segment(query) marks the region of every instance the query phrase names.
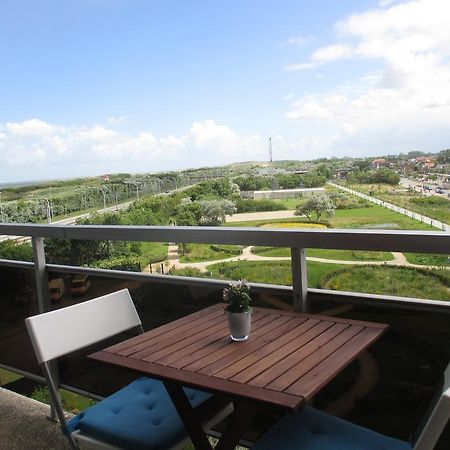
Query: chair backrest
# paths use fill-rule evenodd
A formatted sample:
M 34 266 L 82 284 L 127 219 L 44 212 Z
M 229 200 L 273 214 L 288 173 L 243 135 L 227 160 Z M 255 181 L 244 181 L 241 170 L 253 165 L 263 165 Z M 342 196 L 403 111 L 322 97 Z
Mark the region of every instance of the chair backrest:
M 80 349 L 122 332 L 141 325 L 141 322 L 127 288 L 119 291 L 71 306 L 27 318 L 25 321 L 37 358 L 40 364 L 47 362 L 61 356 Z
M 433 448 L 438 440 L 450 418 L 450 363 L 444 373 L 444 377 L 443 390 L 431 414 L 414 446 L 414 450 L 428 450 Z

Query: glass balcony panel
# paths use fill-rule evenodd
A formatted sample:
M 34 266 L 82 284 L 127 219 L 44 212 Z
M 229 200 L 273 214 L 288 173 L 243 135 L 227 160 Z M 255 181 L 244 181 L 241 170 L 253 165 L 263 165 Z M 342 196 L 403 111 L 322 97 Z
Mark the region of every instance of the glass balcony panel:
M 369 306 L 338 303 L 331 301 L 314 301 L 314 311 L 318 313 L 352 319 L 385 323 L 389 324 L 388 332 L 363 355 L 351 364 L 334 380 L 317 394 L 314 401 L 315 406 L 337 415 L 342 415 L 347 419 L 385 434 L 407 440 L 420 426 L 429 406 L 442 387 L 442 374 L 450 359 L 448 344 L 450 337 L 450 314 L 393 309 Z
M 38 305 L 35 287 L 33 270 L 21 269 L 0 266 L 0 284 L 1 288 L 0 305 L 0 364 L 18 369 L 35 374 L 40 375 L 40 370 L 38 365 L 29 339 L 24 320 L 29 316 L 38 314 Z

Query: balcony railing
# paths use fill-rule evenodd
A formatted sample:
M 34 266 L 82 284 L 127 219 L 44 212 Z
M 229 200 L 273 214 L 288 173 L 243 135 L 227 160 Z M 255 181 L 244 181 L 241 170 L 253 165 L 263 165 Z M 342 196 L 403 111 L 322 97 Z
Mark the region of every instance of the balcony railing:
M 135 273 L 50 264 L 46 264 L 43 238 L 88 240 L 140 241 L 161 242 L 227 244 L 254 246 L 290 247 L 291 253 L 292 286 L 285 286 L 251 283 L 254 291 L 269 291 L 274 294 L 292 292 L 293 304 L 296 311 L 308 311 L 316 298 L 330 298 L 347 303 L 369 303 L 375 299 L 378 305 L 427 310 L 450 310 L 450 304 L 444 301 L 417 299 L 386 295 L 379 295 L 308 288 L 307 277 L 306 248 L 424 253 L 450 255 L 450 234 L 441 232 L 409 231 L 338 230 L 300 230 L 216 227 L 126 226 L 73 226 L 13 224 L 2 224 L 0 228 L 0 235 L 23 236 L 31 238 L 33 243 L 34 263 L 5 260 L 0 259 L 0 266 L 18 267 L 33 267 L 35 271 L 40 308 L 46 309 L 44 305 L 48 303 L 46 272 L 51 271 L 63 273 L 82 273 L 107 277 L 120 277 L 126 279 L 150 278 L 155 282 L 190 286 L 223 288 L 228 282 L 221 280 L 153 274 Z

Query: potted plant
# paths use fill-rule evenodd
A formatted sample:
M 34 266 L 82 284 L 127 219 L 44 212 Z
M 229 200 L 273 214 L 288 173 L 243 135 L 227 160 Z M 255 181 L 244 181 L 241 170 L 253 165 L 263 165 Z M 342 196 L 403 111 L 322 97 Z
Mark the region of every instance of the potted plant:
M 228 316 L 228 323 L 232 340 L 237 341 L 243 341 L 247 339 L 250 333 L 251 325 L 251 314 L 252 310 L 250 306 L 251 300 L 249 295 L 250 287 L 246 280 L 238 280 L 240 281 L 231 282 L 229 287 L 223 290 L 223 300 L 228 305 L 224 308 Z

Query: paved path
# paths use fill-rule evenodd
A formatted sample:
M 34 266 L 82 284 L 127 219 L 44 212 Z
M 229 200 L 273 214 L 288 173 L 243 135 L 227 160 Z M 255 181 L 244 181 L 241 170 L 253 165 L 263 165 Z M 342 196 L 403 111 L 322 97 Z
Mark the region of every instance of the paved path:
M 443 231 L 450 231 L 450 227 L 449 225 L 435 219 L 430 218 L 398 206 L 367 195 L 349 188 L 330 182 L 326 182 L 330 185 L 342 190 L 384 207 L 387 208 L 421 222 L 430 225 Z
M 258 255 L 253 252 L 253 246 L 245 247 L 240 255 L 238 256 L 217 260 L 197 262 L 190 262 L 184 263 L 180 262 L 178 250 L 178 245 L 174 243 L 170 243 L 168 249 L 168 257 L 165 266 L 166 270 L 175 269 L 195 268 L 203 272 L 208 272 L 208 266 L 215 264 L 232 262 L 237 261 L 267 261 L 271 262 L 282 261 L 290 261 L 291 257 L 269 257 Z M 392 252 L 394 259 L 382 261 L 355 261 L 331 259 L 312 257 L 307 257 L 308 261 L 323 263 L 356 266 L 373 265 L 380 266 L 389 265 L 387 266 L 410 267 L 428 269 L 436 269 L 441 267 L 435 266 L 430 266 L 414 264 L 408 262 L 403 254 L 398 252 Z M 143 272 L 150 272 L 148 265 Z M 161 263 L 155 263 L 157 267 Z
M 290 218 L 294 217 L 295 210 L 282 210 L 280 211 L 257 212 L 247 213 L 243 213 L 235 214 L 230 216 L 226 216 L 226 222 L 252 221 L 253 220 L 268 220 L 277 219 Z

